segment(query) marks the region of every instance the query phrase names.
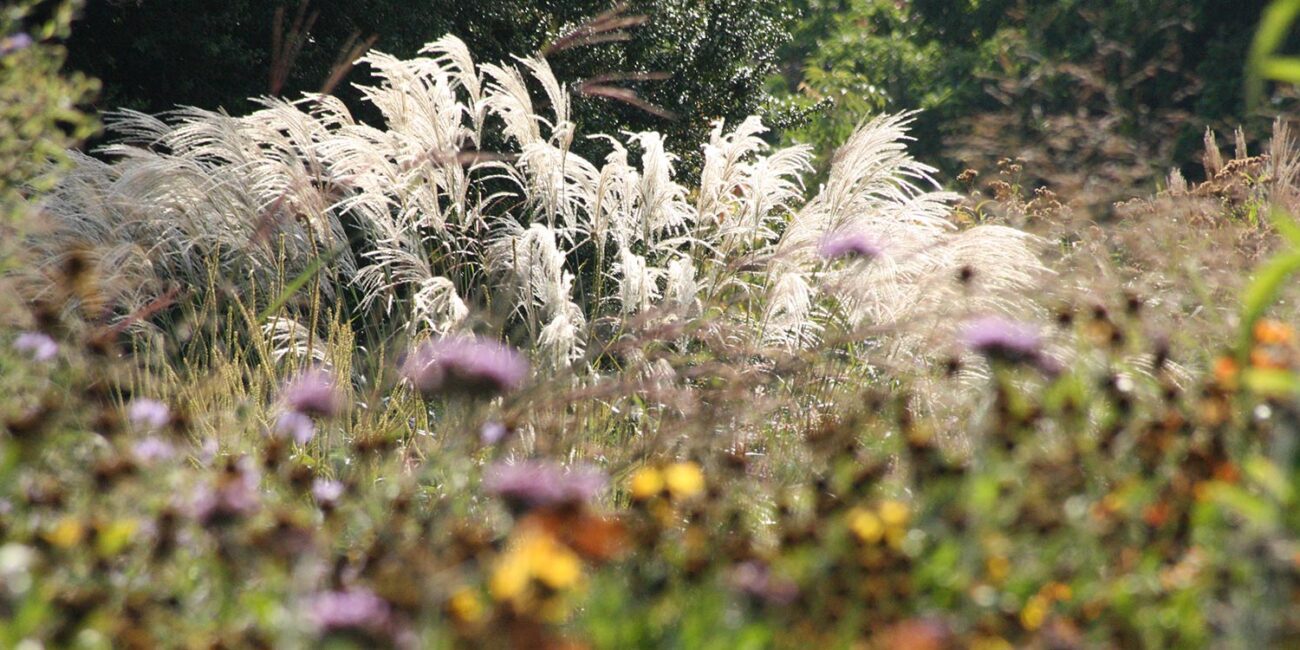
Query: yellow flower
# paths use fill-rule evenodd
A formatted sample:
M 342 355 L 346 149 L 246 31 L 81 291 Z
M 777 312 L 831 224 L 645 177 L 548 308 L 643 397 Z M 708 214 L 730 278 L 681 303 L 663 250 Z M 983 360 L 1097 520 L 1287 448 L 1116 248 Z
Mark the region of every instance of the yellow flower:
M 630 488 L 632 499 L 639 501 L 645 501 L 658 495 L 664 489 L 664 476 L 657 468 L 645 467 L 634 473 L 630 481 Z
M 1006 640 L 1000 637 L 979 637 L 972 641 L 969 647 L 972 650 L 1013 650 L 1014 646 Z
M 860 508 L 855 508 L 848 514 L 848 524 L 851 531 L 863 542 L 869 544 L 876 544 L 883 538 L 885 530 L 881 519 L 871 511 Z
M 529 567 L 525 558 L 517 552 L 510 552 L 501 558 L 498 562 L 489 581 L 489 591 L 492 597 L 499 601 L 515 601 L 522 600 L 528 587 L 530 576 Z
M 520 608 L 530 607 L 537 596 L 533 587 L 534 581 L 553 593 L 574 588 L 582 579 L 582 568 L 580 560 L 576 554 L 547 533 L 529 530 L 525 530 L 518 534 L 508 551 L 499 558 L 488 583 L 489 592 L 496 601 L 509 602 Z
M 1037 630 L 1044 622 L 1049 612 L 1049 600 L 1041 595 L 1032 596 L 1020 612 L 1020 621 L 1022 625 L 1026 630 L 1031 631 Z
M 698 465 L 693 462 L 681 462 L 670 465 L 664 469 L 664 481 L 672 497 L 679 500 L 693 497 L 703 492 L 705 484 L 703 473 Z
M 561 591 L 575 586 L 581 577 L 582 568 L 577 556 L 548 536 L 539 536 L 528 552 L 531 556 L 532 574 L 543 584 L 554 591 Z
M 990 556 L 986 561 L 986 571 L 991 581 L 997 584 L 1001 584 L 1008 576 L 1010 572 L 1010 562 L 1005 556 L 999 555 Z
M 886 528 L 895 529 L 900 528 L 906 525 L 910 518 L 910 511 L 907 505 L 899 501 L 893 500 L 886 500 L 879 505 L 879 512 L 880 518 Z
M 1060 602 L 1068 601 L 1072 599 L 1073 593 L 1071 588 L 1068 584 L 1054 581 L 1044 586 L 1042 593 L 1047 597 L 1053 600 Z
M 474 624 L 483 619 L 484 607 L 477 594 L 471 588 L 464 587 L 455 592 L 448 602 L 447 607 L 452 616 L 461 623 Z
M 79 544 L 84 537 L 85 528 L 81 522 L 72 516 L 65 516 L 44 536 L 50 544 L 63 549 L 67 549 Z

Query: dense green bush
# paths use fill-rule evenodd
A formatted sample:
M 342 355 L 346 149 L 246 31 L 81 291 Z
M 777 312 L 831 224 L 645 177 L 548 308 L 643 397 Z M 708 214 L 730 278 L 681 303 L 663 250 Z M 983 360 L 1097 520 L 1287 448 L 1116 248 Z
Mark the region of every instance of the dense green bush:
M 803 3 L 804 20 L 784 58 L 791 62 L 776 89 L 804 106 L 827 100 L 833 105 L 825 118 L 793 134 L 823 148 L 856 122 L 872 112 L 922 108 L 929 111 L 917 124 L 921 156 L 955 168 L 954 152 L 943 144 L 965 134 L 979 115 L 998 112 L 1013 118 L 1021 130 L 1042 129 L 1046 115 L 1081 112 L 1118 118 L 1113 135 L 1146 143 L 1175 138 L 1177 146 L 1161 152 L 1165 159 L 1187 160 L 1205 126 L 1231 127 L 1246 119 L 1241 83 L 1247 50 L 1264 2 L 1141 0 L 1134 2 L 1087 3 L 1070 0 L 1050 2 L 920 0 L 913 3 L 867 0 L 828 2 L 813 0 Z M 1006 142 L 1007 150 L 987 153 L 1015 155 L 1014 145 Z M 1251 124 L 1264 128 L 1266 119 Z

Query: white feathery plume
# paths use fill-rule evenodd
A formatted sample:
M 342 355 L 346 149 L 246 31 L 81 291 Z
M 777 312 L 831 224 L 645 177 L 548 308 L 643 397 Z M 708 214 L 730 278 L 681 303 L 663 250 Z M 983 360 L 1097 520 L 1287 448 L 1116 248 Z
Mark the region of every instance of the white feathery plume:
M 453 282 L 445 277 L 438 276 L 427 279 L 420 284 L 413 298 L 413 324 L 418 323 L 424 326 L 428 332 L 438 336 L 444 336 L 457 330 L 470 314 L 469 309 L 459 295 Z
M 481 283 L 504 279 L 513 316 L 525 320 L 540 354 L 558 368 L 583 358 L 589 324 L 609 310 L 624 314 L 644 313 L 659 303 L 685 314 L 697 314 L 703 298 L 724 296 L 744 306 L 727 312 L 738 338 L 789 346 L 811 346 L 834 318 L 852 328 L 867 325 L 927 331 L 965 310 L 1013 311 L 1024 305 L 1023 290 L 1044 272 L 1032 236 L 994 225 L 960 230 L 948 219 L 954 194 L 938 191 L 930 168 L 908 156 L 905 145 L 910 113 L 875 118 L 859 127 L 835 155 L 828 180 L 812 200 L 802 202 L 811 149 L 803 145 L 773 150 L 761 139 L 767 128 L 754 116 L 727 132 L 719 121 L 705 146 L 700 185 L 693 198 L 674 177 L 674 158 L 657 132 L 603 136 L 611 150 L 599 167 L 569 150 L 575 135 L 569 92 L 542 58 L 519 58 L 516 64 L 476 65 L 464 43 L 450 35 L 429 44 L 412 60 L 370 51 L 363 59 L 379 81 L 359 87 L 363 98 L 383 114 L 383 125 L 362 124 L 335 98 L 313 94 L 296 101 L 268 99 L 246 117 L 186 108 L 158 117 L 124 111 L 110 117 L 119 142 L 101 150 L 108 162 L 73 154 L 74 167 L 47 200 L 51 229 L 36 245 L 50 261 L 71 245 L 102 249 L 124 272 L 122 300 L 142 304 L 170 281 L 205 287 L 214 260 L 222 277 L 256 284 L 262 297 L 325 254 L 329 261 L 317 278 L 327 301 L 337 285 L 356 283 L 363 293 L 361 307 L 398 315 L 406 326 L 443 334 L 458 329 L 476 307 L 461 297 L 487 295 Z M 868 237 L 885 251 L 875 259 L 851 262 L 822 260 L 817 249 L 827 235 L 848 233 Z M 590 265 L 588 241 L 596 248 L 594 277 L 617 280 L 614 300 L 574 300 L 575 271 Z M 510 151 L 480 156 L 485 132 L 500 129 Z M 529 84 L 544 92 L 550 116 L 537 115 Z M 1296 174 L 1294 149 L 1286 149 L 1273 163 Z M 963 267 L 975 271 L 967 285 L 954 280 Z M 632 144 L 640 150 L 638 166 L 628 162 Z M 279 323 L 281 340 L 297 331 Z
M 624 247 L 620 252 L 619 261 L 613 266 L 613 272 L 618 280 L 618 300 L 623 314 L 641 313 L 649 309 L 659 297 L 658 279 L 662 272 L 649 266 L 645 257 L 633 253 Z
M 670 260 L 665 273 L 666 279 L 666 286 L 664 292 L 664 302 L 678 310 L 685 316 L 693 316 L 698 312 L 699 304 L 698 285 L 694 263 L 690 257 L 682 255 Z
M 328 358 L 328 352 L 324 343 L 320 337 L 312 337 L 307 327 L 293 319 L 284 317 L 271 317 L 262 327 L 262 331 L 270 343 L 272 359 L 278 362 L 287 356 L 309 359 L 317 363 L 325 363 Z

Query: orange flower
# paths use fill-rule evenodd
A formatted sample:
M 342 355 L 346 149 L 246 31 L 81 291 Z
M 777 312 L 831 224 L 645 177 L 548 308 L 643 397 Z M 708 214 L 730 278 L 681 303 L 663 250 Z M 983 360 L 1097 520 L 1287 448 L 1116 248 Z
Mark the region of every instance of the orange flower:
M 1252 331 L 1255 341 L 1261 344 L 1270 345 L 1290 345 L 1294 340 L 1294 329 L 1288 325 L 1272 319 L 1261 319 L 1254 326 Z
M 1235 359 L 1228 355 L 1222 355 L 1215 360 L 1213 368 L 1213 375 L 1217 383 L 1226 388 L 1235 388 L 1239 369 L 1238 365 Z

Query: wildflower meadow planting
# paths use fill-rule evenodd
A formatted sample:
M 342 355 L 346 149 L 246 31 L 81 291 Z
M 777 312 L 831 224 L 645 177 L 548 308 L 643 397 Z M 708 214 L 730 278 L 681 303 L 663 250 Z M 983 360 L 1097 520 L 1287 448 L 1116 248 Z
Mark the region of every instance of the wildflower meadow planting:
M 851 648 L 856 649 L 1283 648 L 1300 646 L 1300 163 L 1293 26 L 1300 3 L 1136 2 L 1030 9 L 1013 2 L 639 0 L 619 5 L 492 0 L 477 8 L 401 2 L 268 2 L 264 8 L 20 0 L 0 10 L 0 648 Z M 264 94 L 245 96 L 256 74 L 268 79 Z

